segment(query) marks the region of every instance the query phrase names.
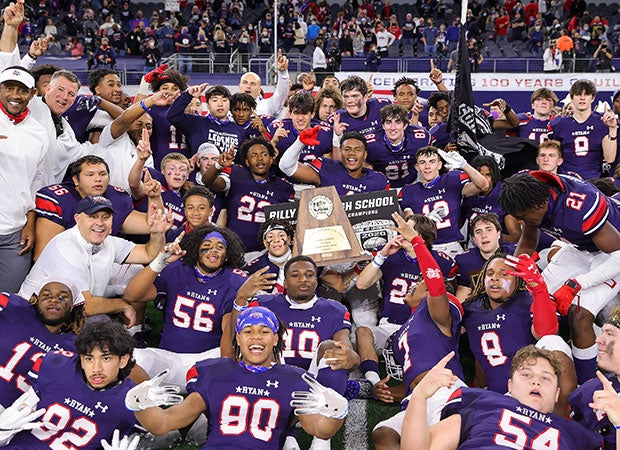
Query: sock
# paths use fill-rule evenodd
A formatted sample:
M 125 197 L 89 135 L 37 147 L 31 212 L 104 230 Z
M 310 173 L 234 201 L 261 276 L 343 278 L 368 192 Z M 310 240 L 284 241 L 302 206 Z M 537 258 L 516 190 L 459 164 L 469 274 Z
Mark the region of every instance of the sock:
M 360 369 L 366 379 L 368 379 L 373 385 L 377 383 L 381 380 L 379 374 L 379 366 L 377 362 L 372 360 L 364 360 L 360 365 Z
M 597 359 L 598 347 L 596 343 L 590 347 L 584 349 L 578 348 L 573 345 L 571 345 L 574 358 L 574 363 L 578 381 L 578 384 L 581 385 L 596 375 Z
M 347 381 L 347 371 L 343 369 L 333 370 L 321 359 L 318 365 L 317 381 L 319 381 L 323 386 L 334 389 L 337 392 L 342 395 L 345 393 Z

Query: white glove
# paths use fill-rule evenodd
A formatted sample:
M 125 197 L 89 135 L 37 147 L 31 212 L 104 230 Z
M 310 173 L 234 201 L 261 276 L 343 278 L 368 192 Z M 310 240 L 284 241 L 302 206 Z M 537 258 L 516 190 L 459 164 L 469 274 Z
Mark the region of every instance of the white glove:
M 112 436 L 111 443 L 109 443 L 104 439 L 100 440 L 101 445 L 104 450 L 135 450 L 137 447 L 140 440 L 140 436 L 136 435 L 129 441 L 129 436 L 124 436 L 121 441 L 120 437 L 120 433 L 118 429 L 115 429 Z
M 140 411 L 155 406 L 168 406 L 177 404 L 183 401 L 182 395 L 176 395 L 180 389 L 178 386 L 159 386 L 168 373 L 168 368 L 150 380 L 143 382 L 129 390 L 126 395 L 125 400 L 126 408 L 132 411 Z
M 0 414 L 0 446 L 6 446 L 15 435 L 21 431 L 34 429 L 46 424 L 34 421 L 40 417 L 45 413 L 45 407 L 35 411 L 36 406 L 40 399 L 32 388 L 23 394 L 9 407 Z
M 441 223 L 443 220 L 448 214 L 448 209 L 446 205 L 445 205 L 440 204 L 436 205 L 434 209 L 424 216 L 432 220 L 436 223 Z
M 347 399 L 332 389 L 322 386 L 318 381 L 305 372 L 302 377 L 306 383 L 310 386 L 310 391 L 294 391 L 291 395 L 292 399 L 290 403 L 291 407 L 295 408 L 294 415 L 316 414 L 320 414 L 327 417 L 338 419 L 344 418 L 348 412 L 348 403 Z
M 446 168 L 450 170 L 457 169 L 463 169 L 467 164 L 467 162 L 463 156 L 457 151 L 445 152 L 444 150 L 438 149 L 440 155 L 446 164 Z

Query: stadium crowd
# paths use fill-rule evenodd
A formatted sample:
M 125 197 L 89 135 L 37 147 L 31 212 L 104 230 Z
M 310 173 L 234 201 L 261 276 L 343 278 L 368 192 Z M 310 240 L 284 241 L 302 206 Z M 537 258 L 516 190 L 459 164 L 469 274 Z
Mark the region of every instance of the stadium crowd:
M 287 0 L 279 3 L 277 16 L 271 4 L 253 1 L 200 0 L 193 3 L 181 1 L 179 11 L 166 11 L 162 3 L 140 3 L 112 0 L 97 0 L 90 2 L 40 0 L 38 4 L 28 4 L 24 23 L 20 25 L 20 47 L 24 53 L 33 41 L 42 36 L 51 36 L 48 52 L 87 58 L 88 67 L 114 67 L 118 55 L 144 58 L 146 71 L 156 67 L 161 58 L 176 52 L 183 55 L 212 54 L 222 71 L 230 53 L 237 49 L 241 54 L 272 53 L 274 36 L 277 31 L 277 46 L 285 51 L 300 51 L 319 59 L 321 67 L 336 71 L 343 56 L 370 57 L 373 44 L 378 58 L 390 56 L 423 55 L 449 60 L 454 58 L 460 21 L 451 4 L 442 0 L 421 0 L 407 4 L 392 4 L 387 0 L 351 0 L 335 3 L 311 0 L 301 1 Z M 477 2 L 469 2 L 465 26 L 473 43 L 471 48 L 472 58 L 507 56 L 537 56 L 556 62 L 553 70 L 576 71 L 594 70 L 611 71 L 611 58 L 620 55 L 620 17 L 618 5 L 588 4 L 583 0 L 495 1 Z
M 402 411 L 374 427 L 371 438 L 376 448 L 517 448 L 588 449 L 615 447 L 620 427 L 620 357 L 614 350 L 620 327 L 620 173 L 618 149 L 619 90 L 601 110 L 595 110 L 596 87 L 590 79 L 577 79 L 570 88 L 570 103 L 561 108 L 556 93 L 545 87 L 531 92 L 531 111 L 515 111 L 502 97 L 475 109 L 481 149 L 473 152 L 453 139 L 451 98 L 440 70 L 433 66 L 428 77 L 437 89 L 427 100 L 420 99 L 416 81 L 404 75 L 395 83 L 391 99 L 373 97 L 372 86 L 356 74 L 340 80 L 326 73 L 302 73 L 291 83 L 286 54 L 276 54 L 277 80 L 272 97 L 263 97 L 261 77 L 251 71 L 241 75 L 236 93 L 221 85 L 190 85 L 181 71 L 152 63 L 134 99 L 127 98 L 117 73 L 111 68 L 96 68 L 89 75 L 91 95 L 79 94 L 80 81 L 72 71 L 35 62 L 54 42 L 45 36 L 32 40 L 22 53 L 19 44 L 28 30 L 23 0 L 5 7 L 0 45 L 0 187 L 6 194 L 0 212 L 0 445 L 10 448 L 61 448 L 69 441 L 76 448 L 136 449 L 165 447 L 184 434 L 203 448 L 296 448 L 295 423 L 313 437 L 312 449 L 330 448 L 330 440 L 342 425 L 352 399 L 402 404 Z M 390 235 L 370 250 L 372 259 L 318 268 L 311 256 L 292 256 L 297 230 L 288 220 L 266 217 L 265 207 L 294 201 L 305 190 L 332 185 L 340 196 L 394 190 L 401 208 L 391 214 Z M 316 24 L 317 40 L 349 29 L 347 0 L 336 28 L 320 31 L 327 18 L 326 3 L 292 6 L 291 18 L 311 15 L 308 31 Z M 376 31 L 376 53 L 397 42 L 379 18 L 391 16 L 388 0 L 379 12 L 370 2 L 358 5 L 357 14 Z M 519 3 L 488 6 L 493 25 L 514 29 L 494 33 L 498 43 L 514 40 Z M 232 27 L 244 4 L 218 4 L 222 18 L 199 19 L 213 4 L 194 5 L 194 22 Z M 416 6 L 427 30 L 447 16 L 444 3 L 422 2 Z M 531 2 L 517 19 L 536 27 L 538 18 L 561 12 L 562 5 L 551 1 L 543 13 Z M 164 320 L 160 335 L 149 335 L 146 303 L 155 302 Z M 566 7 L 570 25 L 585 29 L 583 1 Z M 121 16 L 121 26 L 106 18 L 109 29 L 140 29 L 141 14 Z M 435 54 L 437 42 L 423 32 L 419 37 L 424 53 Z M 82 24 L 104 42 L 100 27 L 89 14 Z M 79 13 L 74 4 L 58 4 L 45 11 Z M 105 0 L 97 10 L 112 13 L 114 6 Z

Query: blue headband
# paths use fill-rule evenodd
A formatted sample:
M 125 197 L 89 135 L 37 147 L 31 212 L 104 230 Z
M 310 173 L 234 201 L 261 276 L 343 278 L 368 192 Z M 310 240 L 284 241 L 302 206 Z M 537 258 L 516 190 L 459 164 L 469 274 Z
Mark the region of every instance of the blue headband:
M 207 233 L 202 240 L 202 242 L 203 242 L 208 239 L 215 238 L 219 240 L 227 247 L 227 242 L 224 236 L 220 233 L 216 231 L 212 231 L 208 233 Z
M 275 334 L 277 334 L 279 326 L 277 317 L 272 311 L 267 308 L 260 306 L 254 306 L 246 309 L 240 313 L 237 319 L 235 329 L 237 334 L 240 334 L 242 330 L 246 327 L 254 325 L 262 325 L 266 326 Z

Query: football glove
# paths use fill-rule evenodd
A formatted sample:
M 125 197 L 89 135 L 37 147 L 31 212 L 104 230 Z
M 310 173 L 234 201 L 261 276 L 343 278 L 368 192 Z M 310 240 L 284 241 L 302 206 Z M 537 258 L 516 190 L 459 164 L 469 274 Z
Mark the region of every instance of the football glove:
M 120 433 L 118 429 L 115 429 L 110 444 L 104 438 L 100 442 L 103 450 L 135 450 L 137 447 L 140 440 L 140 436 L 136 435 L 129 441 L 129 436 L 125 436 L 120 440 Z
M 9 407 L 0 414 L 0 446 L 6 446 L 15 435 L 21 431 L 26 430 L 30 430 L 46 424 L 40 422 L 34 422 L 45 413 L 45 408 L 35 410 L 36 406 L 40 399 L 32 388 L 23 394 Z
M 317 138 L 321 126 L 317 126 L 310 128 L 308 128 L 302 131 L 299 136 L 300 141 L 305 145 L 314 146 L 319 145 L 320 143 Z
M 446 168 L 450 170 L 457 169 L 463 169 L 467 165 L 467 161 L 465 159 L 458 151 L 454 151 L 446 152 L 444 150 L 438 149 L 439 154 L 446 164 Z
M 142 382 L 128 391 L 125 398 L 125 404 L 127 408 L 132 411 L 140 411 L 155 406 L 168 406 L 177 404 L 183 401 L 183 397 L 177 394 L 180 389 L 178 386 L 159 386 L 168 373 L 168 368 L 150 380 Z
M 332 389 L 324 387 L 314 378 L 305 372 L 302 376 L 303 380 L 309 385 L 311 391 L 294 391 L 291 395 L 292 399 L 290 405 L 294 410 L 295 415 L 318 414 L 328 417 L 338 419 L 344 418 L 348 412 L 348 403 L 347 399 Z
M 567 316 L 574 297 L 578 294 L 581 289 L 581 285 L 574 279 L 568 279 L 553 295 L 553 297 L 556 302 L 558 311 L 562 316 Z

